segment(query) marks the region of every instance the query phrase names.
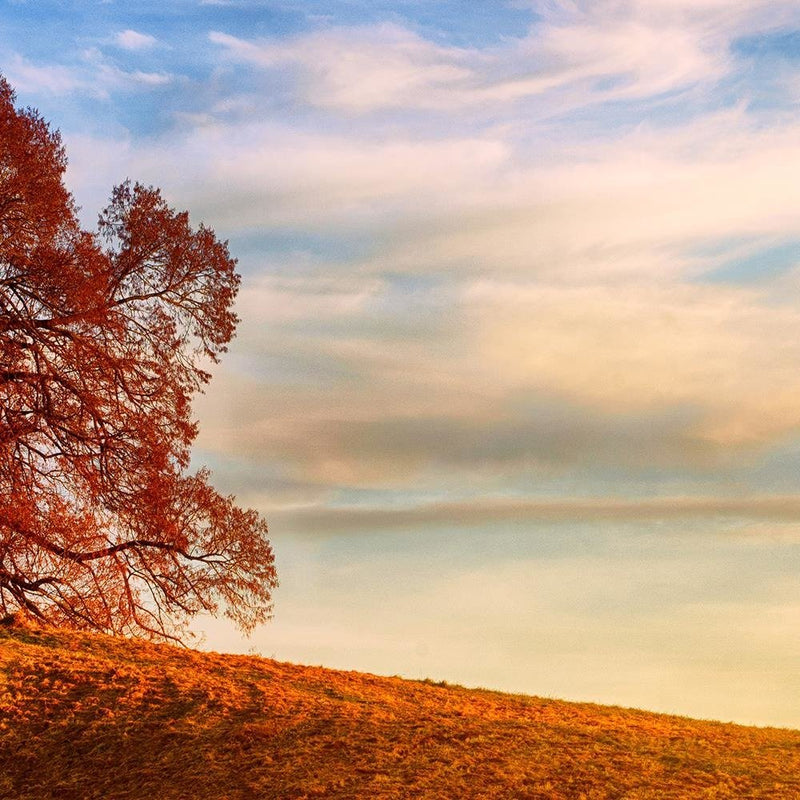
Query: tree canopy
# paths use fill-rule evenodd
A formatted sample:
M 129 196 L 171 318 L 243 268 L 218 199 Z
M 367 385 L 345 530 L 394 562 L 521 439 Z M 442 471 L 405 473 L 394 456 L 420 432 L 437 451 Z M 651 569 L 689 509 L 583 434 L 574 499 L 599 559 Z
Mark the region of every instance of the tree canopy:
M 12 87 L 0 76 L 0 610 L 8 614 L 21 609 L 54 623 L 113 632 L 181 638 L 191 617 L 199 612 L 224 613 L 246 631 L 269 617 L 276 574 L 265 522 L 253 510 L 244 510 L 212 488 L 207 470 L 189 473 L 190 449 L 198 430 L 191 413 L 191 399 L 211 378 L 207 368 L 224 353 L 239 321 L 232 310 L 240 279 L 226 245 L 208 227 L 191 228 L 188 213 L 171 210 L 156 189 L 126 182 L 114 189 L 95 233 L 81 229 L 74 201 L 62 182 L 67 160 L 60 136 L 32 109 L 17 109 Z

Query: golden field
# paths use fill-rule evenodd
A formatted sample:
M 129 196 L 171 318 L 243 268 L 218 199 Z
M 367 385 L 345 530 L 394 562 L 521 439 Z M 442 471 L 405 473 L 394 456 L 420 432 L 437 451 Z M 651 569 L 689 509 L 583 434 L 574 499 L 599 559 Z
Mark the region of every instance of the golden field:
M 631 800 L 679 798 L 800 798 L 800 731 L 738 726 L 595 705 L 574 703 L 283 663 L 252 656 L 221 655 L 134 640 L 38 627 L 18 618 L 0 625 L 0 797 L 21 800 L 113 798 L 254 800 L 264 798 L 613 798 Z

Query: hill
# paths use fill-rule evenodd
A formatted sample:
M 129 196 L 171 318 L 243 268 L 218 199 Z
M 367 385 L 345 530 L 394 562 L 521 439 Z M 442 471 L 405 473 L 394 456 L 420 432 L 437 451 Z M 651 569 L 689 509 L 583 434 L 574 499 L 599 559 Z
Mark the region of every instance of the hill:
M 641 800 L 645 798 L 800 798 L 800 731 L 745 727 L 586 704 L 580 704 L 282 663 L 256 657 L 207 653 L 127 639 L 41 628 L 18 620 L 0 624 L 0 797 L 21 800 L 114 798 L 248 800 L 259 798 L 621 798 Z

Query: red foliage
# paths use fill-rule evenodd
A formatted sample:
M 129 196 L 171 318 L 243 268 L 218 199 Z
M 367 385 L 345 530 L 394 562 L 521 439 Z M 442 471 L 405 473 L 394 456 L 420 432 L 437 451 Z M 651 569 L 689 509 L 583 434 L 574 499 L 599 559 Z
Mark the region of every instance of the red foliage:
M 53 622 L 100 630 L 174 637 L 185 629 L 186 620 L 198 611 L 223 612 L 247 630 L 268 617 L 276 576 L 266 525 L 254 511 L 243 510 L 209 486 L 207 473 L 187 474 L 191 445 L 198 430 L 191 416 L 191 398 L 211 377 L 201 365 L 216 361 L 232 337 L 238 320 L 231 309 L 239 284 L 235 261 L 209 228 L 191 229 L 187 214 L 170 210 L 156 189 L 125 183 L 115 188 L 96 235 L 82 230 L 62 178 L 67 160 L 59 137 L 34 110 L 16 110 L 12 88 L 0 77 L 0 608 L 8 613 L 21 607 Z

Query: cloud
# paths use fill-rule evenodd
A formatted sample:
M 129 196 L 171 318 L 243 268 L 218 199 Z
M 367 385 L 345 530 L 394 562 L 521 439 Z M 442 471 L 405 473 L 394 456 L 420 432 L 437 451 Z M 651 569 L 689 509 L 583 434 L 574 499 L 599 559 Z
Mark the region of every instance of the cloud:
M 69 94 L 76 95 L 84 94 L 94 98 L 108 99 L 112 93 L 137 91 L 143 88 L 149 89 L 170 84 L 176 79 L 174 75 L 162 72 L 130 71 L 123 70 L 97 48 L 89 48 L 80 53 L 80 62 L 68 65 L 58 64 L 34 64 L 16 52 L 8 55 L 3 74 L 18 91 L 34 95 L 43 94 L 61 96 Z
M 376 381 L 387 381 L 385 373 L 367 385 L 369 397 L 333 388 L 327 416 L 320 406 L 310 420 L 305 412 L 312 389 L 306 386 L 306 403 L 293 392 L 279 389 L 247 392 L 242 386 L 238 400 L 227 399 L 225 417 L 240 416 L 249 407 L 247 431 L 237 432 L 235 424 L 221 424 L 220 413 L 202 403 L 203 430 L 201 441 L 205 448 L 236 453 L 257 468 L 261 460 L 280 462 L 291 476 L 324 485 L 363 487 L 436 485 L 445 475 L 460 474 L 467 483 L 478 479 L 491 483 L 506 475 L 552 477 L 590 462 L 595 469 L 717 466 L 721 449 L 703 441 L 691 430 L 692 413 L 669 410 L 661 414 L 603 416 L 594 411 L 555 405 L 555 401 L 530 402 L 524 411 L 505 407 L 492 412 L 478 406 L 471 417 L 442 409 L 437 415 L 424 416 L 422 410 L 407 402 L 404 415 L 397 413 L 398 397 L 390 397 L 389 387 L 376 386 Z M 438 390 L 439 404 L 453 403 L 452 394 Z M 270 394 L 271 402 L 255 408 L 257 395 Z M 302 403 L 305 411 L 292 411 L 293 400 Z M 405 399 L 412 393 L 407 390 L 399 392 Z M 305 366 L 313 376 L 314 366 Z M 357 374 L 351 380 L 361 383 Z
M 405 289 L 375 281 L 365 284 L 312 277 L 300 279 L 267 278 L 242 292 L 243 328 L 229 366 L 222 366 L 218 393 L 214 385 L 197 406 L 202 422 L 201 445 L 210 452 L 236 454 L 259 470 L 264 463 L 279 464 L 286 476 L 323 485 L 360 487 L 435 485 L 452 474 L 469 483 L 498 481 L 511 475 L 542 479 L 580 469 L 601 473 L 689 470 L 709 475 L 760 458 L 765 448 L 796 431 L 800 418 L 794 399 L 800 390 L 796 367 L 800 357 L 793 332 L 800 321 L 791 306 L 775 310 L 758 291 L 700 285 L 581 288 L 478 282 L 459 295 L 446 288 L 427 287 L 413 306 Z
M 64 95 L 74 91 L 84 84 L 76 69 L 54 64 L 49 65 L 35 64 L 18 54 L 11 53 L 4 67 L 4 75 L 18 91 L 34 94 Z
M 231 123 L 210 118 L 210 123 L 174 132 L 154 146 L 131 153 L 130 173 L 173 188 L 197 214 L 229 229 L 294 227 L 312 231 L 370 231 L 381 259 L 404 271 L 522 271 L 553 280 L 639 276 L 645 273 L 685 275 L 699 266 L 690 251 L 696 246 L 733 237 L 793 236 L 800 199 L 800 127 L 790 121 L 765 131 L 739 107 L 723 113 L 663 129 L 644 126 L 614 140 L 588 146 L 568 140 L 556 146 L 550 133 L 530 144 L 496 130 L 465 138 L 457 133 L 411 139 L 366 131 L 350 137 L 270 121 Z M 95 165 L 88 163 L 75 169 L 91 174 Z M 210 187 L 226 185 L 224 197 Z M 170 76 L 156 76 L 154 83 L 166 82 Z
M 576 288 L 513 283 L 503 285 L 485 281 L 475 283 L 467 292 L 474 311 L 476 363 L 480 364 L 480 374 L 527 391 L 544 388 L 579 402 L 619 413 L 623 410 L 692 407 L 698 414 L 688 422 L 684 435 L 697 441 L 734 446 L 762 443 L 800 428 L 800 412 L 796 400 L 800 391 L 800 347 L 792 333 L 800 323 L 800 316 L 793 305 L 776 305 L 765 291 L 712 284 L 662 284 L 586 285 Z
M 228 391 L 211 393 L 198 404 L 206 449 L 273 466 L 283 479 L 342 488 L 436 486 L 459 480 L 491 487 L 510 474 L 528 479 L 576 470 L 644 475 L 702 471 L 721 480 L 734 463 L 743 469 L 800 429 L 796 296 L 796 269 L 789 263 L 782 278 L 759 275 L 757 263 L 748 285 L 712 278 L 734 257 L 768 258 L 768 248 L 794 240 L 800 204 L 800 129 L 790 113 L 765 120 L 730 43 L 745 31 L 765 31 L 791 15 L 787 4 L 766 3 L 730 8 L 706 3 L 564 3 L 517 39 L 480 49 L 442 46 L 397 23 L 355 28 L 324 28 L 278 40 L 251 40 L 213 32 L 225 63 L 251 71 L 247 95 L 213 91 L 165 137 L 142 144 L 83 141 L 69 151 L 80 203 L 105 169 L 117 180 L 126 175 L 164 186 L 168 198 L 226 235 L 264 243 L 248 250 L 240 336 L 219 378 Z M 269 242 L 298 240 L 291 252 Z M 316 241 L 314 255 L 302 252 L 307 238 Z
M 724 497 L 664 497 L 653 499 L 570 498 L 562 500 L 498 499 L 486 498 L 472 502 L 436 503 L 400 508 L 338 507 L 311 507 L 271 511 L 271 521 L 282 530 L 304 532 L 345 530 L 355 532 L 433 525 L 478 526 L 503 522 L 553 522 L 642 521 L 693 519 L 725 519 L 782 522 L 800 522 L 800 496 L 786 496 Z
M 394 224 L 409 214 L 416 217 L 439 205 L 441 211 L 473 195 L 507 159 L 508 147 L 494 138 L 454 138 L 419 140 L 395 137 L 387 141 L 324 134 L 268 122 L 237 125 L 205 124 L 180 132 L 174 132 L 157 143 L 123 153 L 129 173 L 171 189 L 195 214 L 229 230 L 298 228 L 307 230 L 371 228 Z M 73 156 L 76 186 L 96 177 L 89 147 L 77 156 L 89 155 L 86 163 Z M 211 187 L 225 185 L 224 195 Z M 100 149 L 108 151 L 109 143 L 99 142 Z
M 266 69 L 289 67 L 296 70 L 305 98 L 315 105 L 361 112 L 384 108 L 393 108 L 440 103 L 450 87 L 470 79 L 472 71 L 466 64 L 466 54 L 456 49 L 436 45 L 397 25 L 384 24 L 371 28 L 332 29 L 303 35 L 287 42 L 248 41 L 220 32 L 211 32 L 209 39 L 224 48 L 228 58 Z
M 97 48 L 89 48 L 83 52 L 82 57 L 91 75 L 88 79 L 94 91 L 98 94 L 106 96 L 113 92 L 135 90 L 143 87 L 150 88 L 167 85 L 175 80 L 175 76 L 162 72 L 128 71 L 121 68 Z
M 537 103 L 535 114 L 546 117 L 578 107 L 611 101 L 640 101 L 671 92 L 684 91 L 698 84 L 713 85 L 731 70 L 730 39 L 740 30 L 757 30 L 760 20 L 757 8 L 719 13 L 719 7 L 636 3 L 550 4 L 551 14 L 538 3 L 534 8 L 540 19 L 530 30 L 491 48 L 462 48 L 438 44 L 399 24 L 385 22 L 369 26 L 324 28 L 285 39 L 247 40 L 218 31 L 210 33 L 210 40 L 221 47 L 229 60 L 252 66 L 270 73 L 288 69 L 295 77 L 298 96 L 308 103 L 321 108 L 359 114 L 389 109 L 465 110 L 482 116 L 488 108 L 528 99 Z
M 439 213 L 431 201 L 429 215 L 421 225 L 414 221 L 388 241 L 392 258 L 408 270 L 461 269 L 474 265 L 480 270 L 527 273 L 554 282 L 638 279 L 647 276 L 689 277 L 714 266 L 692 255 L 699 245 L 749 237 L 793 237 L 800 200 L 798 126 L 789 121 L 766 130 L 739 108 L 663 129 L 644 125 L 610 142 L 599 142 L 590 147 L 567 141 L 557 148 L 545 140 L 543 153 L 508 142 L 506 159 L 456 197 L 449 214 Z
M 169 186 L 172 197 L 218 228 L 299 225 L 312 232 L 360 231 L 371 217 L 379 255 L 356 263 L 322 259 L 303 279 L 265 276 L 246 285 L 239 309 L 245 321 L 236 348 L 237 370 L 223 373 L 228 392 L 210 396 L 199 405 L 207 449 L 280 462 L 283 474 L 308 481 L 352 486 L 407 485 L 441 474 L 547 474 L 589 461 L 600 468 L 712 468 L 791 435 L 799 426 L 797 314 L 790 304 L 775 305 L 774 288 L 703 283 L 697 279 L 717 261 L 693 257 L 687 244 L 747 234 L 781 236 L 793 230 L 795 182 L 777 182 L 770 193 L 770 176 L 792 168 L 783 138 L 744 131 L 731 153 L 673 154 L 658 136 L 641 134 L 640 152 L 622 153 L 627 140 L 596 161 L 520 173 L 507 182 L 509 149 L 482 142 L 350 145 L 327 137 L 295 136 L 292 149 L 278 128 L 253 126 L 197 132 L 154 153 L 109 151 L 109 168 Z M 443 286 L 439 296 L 389 286 L 385 273 L 423 273 L 437 269 Z M 689 214 L 684 201 L 695 180 L 699 190 L 720 194 Z M 101 150 L 90 142 L 80 149 L 96 178 Z M 713 189 L 702 179 L 713 168 L 726 178 Z M 186 168 L 211 152 L 215 154 L 204 170 Z M 224 205 L 205 188 L 225 184 Z M 740 163 L 761 164 L 740 176 Z
M 144 34 L 131 29 L 127 29 L 120 32 L 115 36 L 114 40 L 117 46 L 123 49 L 131 51 L 139 51 L 152 48 L 157 42 L 156 38 L 148 34 Z
M 129 73 L 124 73 L 124 76 L 132 83 L 151 87 L 164 86 L 173 82 L 174 76 L 166 73 L 158 72 L 146 72 L 137 70 Z
M 259 328 L 264 325 L 282 325 L 298 321 L 304 322 L 313 319 L 318 321 L 362 313 L 373 298 L 381 292 L 381 282 L 376 279 L 356 280 L 345 277 L 290 277 L 263 275 L 249 282 L 240 299 L 237 309 L 238 313 L 248 319 L 248 327 Z

